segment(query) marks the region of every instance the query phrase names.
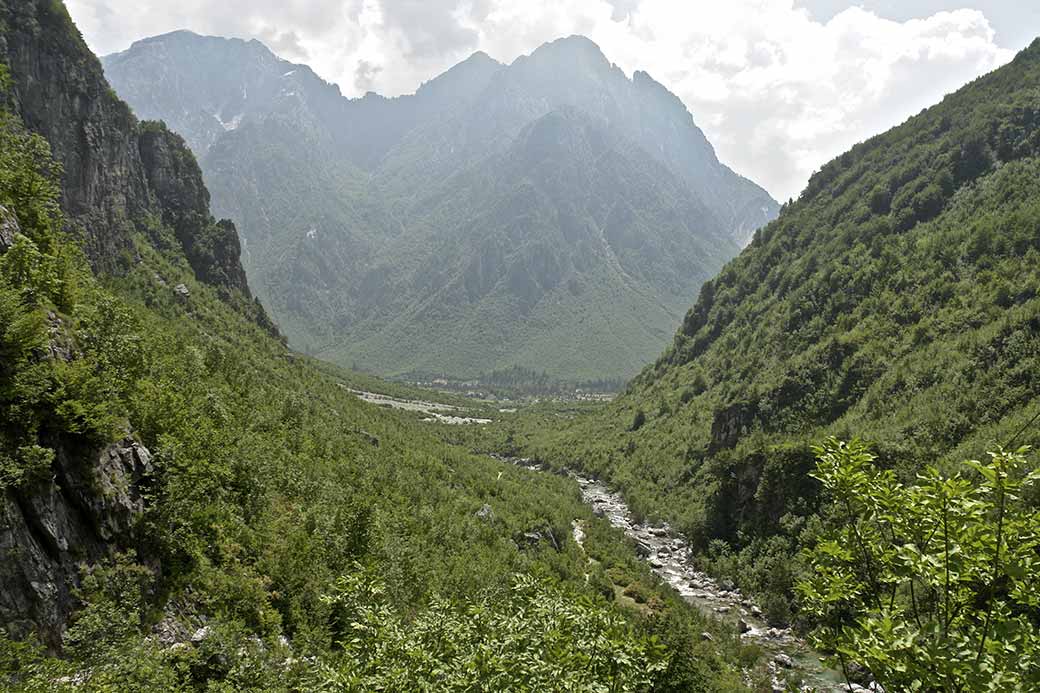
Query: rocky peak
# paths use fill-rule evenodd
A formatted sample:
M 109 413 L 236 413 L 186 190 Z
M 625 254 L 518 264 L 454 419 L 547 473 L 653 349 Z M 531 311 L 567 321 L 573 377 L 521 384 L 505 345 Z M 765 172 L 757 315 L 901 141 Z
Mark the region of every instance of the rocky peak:
M 601 71 L 612 69 L 612 64 L 606 57 L 598 45 L 590 39 L 581 35 L 572 35 L 543 44 L 525 59 L 535 63 L 547 63 L 557 65 L 567 63 Z
M 86 253 L 96 271 L 121 274 L 128 258 L 135 258 L 134 231 L 147 228 L 147 219 L 158 216 L 172 226 L 198 279 L 251 297 L 240 262 L 238 239 L 229 237 L 229 225 L 217 225 L 209 214 L 209 196 L 193 155 L 181 139 L 157 124 L 139 124 L 127 105 L 118 98 L 107 83 L 100 63 L 86 46 L 61 3 L 48 0 L 29 0 L 15 3 L 0 3 L 0 58 L 7 63 L 12 77 L 11 106 L 26 125 L 49 140 L 53 154 L 63 167 L 62 206 L 67 218 L 83 231 Z M 137 44 L 150 47 L 195 39 L 191 32 L 177 32 Z
M 457 100 L 464 100 L 487 86 L 488 80 L 504 66 L 483 52 L 476 52 L 464 61 L 424 84 L 417 90 L 415 96 L 421 99 L 442 99 L 449 98 Z
M 144 123 L 141 127 L 139 143 L 142 160 L 150 187 L 161 205 L 163 222 L 172 228 L 194 272 L 199 279 L 213 285 L 250 296 L 247 280 L 240 262 L 241 247 L 236 229 L 230 221 L 215 222 L 209 211 L 210 195 L 203 182 L 201 171 L 194 157 L 181 137 L 165 128 L 161 123 Z
M 136 146 L 136 122 L 128 107 L 115 97 L 104 80 L 100 64 L 84 44 L 61 3 L 38 0 L 0 4 L 0 26 L 6 27 L 0 36 L 0 58 L 7 63 L 12 78 L 8 101 L 27 126 L 45 137 L 64 169 L 62 205 L 69 219 L 84 230 L 86 254 L 96 269 L 117 272 L 122 258 L 133 254 L 130 233 L 133 227 L 131 219 L 147 212 L 149 205 L 148 191 Z
M 20 227 L 16 216 L 13 211 L 8 209 L 0 204 L 0 254 L 6 252 L 14 243 L 15 236 L 20 233 Z

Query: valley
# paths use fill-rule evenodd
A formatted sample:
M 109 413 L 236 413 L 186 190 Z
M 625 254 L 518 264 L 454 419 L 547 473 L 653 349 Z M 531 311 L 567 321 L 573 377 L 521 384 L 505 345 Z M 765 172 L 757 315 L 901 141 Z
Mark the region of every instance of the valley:
M 478 50 L 408 94 L 347 98 L 306 64 L 285 61 L 263 42 L 176 31 L 136 40 L 128 49 L 98 59 L 61 0 L 0 0 L 0 689 L 14 693 L 564 692 L 575 693 L 1017 693 L 1040 688 L 1040 56 L 1040 39 L 930 107 L 819 166 L 799 196 L 783 205 L 722 162 L 683 101 L 645 71 L 624 72 L 588 37 L 540 38 L 503 63 Z M 817 28 L 824 32 L 872 16 L 862 7 Z M 614 6 L 607 25 L 621 32 L 639 18 Z M 934 21 L 980 22 L 981 12 L 956 11 Z M 268 41 L 293 51 L 294 36 L 265 32 Z M 742 98 L 716 84 L 711 99 Z M 711 69 L 731 69 L 720 52 Z
M 480 425 L 492 423 L 490 419 L 456 415 L 461 409 L 456 406 L 418 400 L 405 400 L 360 390 L 348 390 L 363 401 L 378 406 L 407 411 L 417 412 L 425 416 L 423 422 L 435 422 L 453 425 L 475 424 Z
M 786 691 L 789 685 L 806 686 L 822 693 L 848 690 L 839 673 L 820 665 L 825 659 L 823 654 L 814 650 L 788 628 L 777 628 L 764 621 L 761 609 L 734 587 L 731 581 L 721 583 L 693 567 L 687 541 L 666 525 L 655 526 L 636 522 L 622 497 L 612 491 L 602 482 L 587 478 L 573 472 L 566 472 L 580 487 L 583 501 L 592 508 L 597 516 L 605 518 L 635 544 L 636 550 L 661 581 L 673 589 L 686 601 L 710 618 L 723 620 L 736 629 L 741 639 L 760 644 L 771 658 L 768 666 L 774 691 Z M 535 472 L 554 473 L 548 469 L 525 458 L 498 458 L 503 461 Z M 708 640 L 711 634 L 701 634 Z

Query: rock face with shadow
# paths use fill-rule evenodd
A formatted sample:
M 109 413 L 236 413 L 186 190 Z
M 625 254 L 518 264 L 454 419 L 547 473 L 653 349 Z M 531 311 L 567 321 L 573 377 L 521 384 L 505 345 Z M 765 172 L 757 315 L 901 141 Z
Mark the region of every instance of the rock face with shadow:
M 218 223 L 209 211 L 209 197 L 198 164 L 183 140 L 160 123 L 141 122 L 109 86 L 100 63 L 84 43 L 62 4 L 45 0 L 0 0 L 0 56 L 10 72 L 10 88 L 2 95 L 6 106 L 22 119 L 26 126 L 46 139 L 62 169 L 62 208 L 76 231 L 82 235 L 85 253 L 96 271 L 119 274 L 135 260 L 140 236 L 155 241 L 152 220 L 157 218 L 171 226 L 198 279 L 252 299 L 240 261 L 237 236 L 231 223 Z
M 54 441 L 55 458 L 52 467 L 53 476 L 21 488 L 5 488 L 0 506 L 0 612 L 0 625 L 16 638 L 35 631 L 49 648 L 59 649 L 66 622 L 78 603 L 73 594 L 83 568 L 115 553 L 137 548 L 137 526 L 145 507 L 143 494 L 153 470 L 149 451 L 129 437 L 98 449 L 70 440 Z

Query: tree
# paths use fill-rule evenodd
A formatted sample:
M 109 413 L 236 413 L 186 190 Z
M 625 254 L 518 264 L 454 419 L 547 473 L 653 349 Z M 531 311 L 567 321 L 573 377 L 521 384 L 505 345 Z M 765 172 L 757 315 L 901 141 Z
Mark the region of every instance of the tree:
M 830 440 L 818 449 L 817 478 L 831 498 L 830 527 L 807 555 L 812 574 L 798 586 L 807 611 L 820 625 L 814 635 L 817 645 L 835 655 L 847 677 L 854 664 L 864 667 L 888 691 L 1033 691 L 1040 683 L 1040 589 L 1040 514 L 1024 497 L 1040 477 L 1038 470 L 1027 470 L 1028 448 L 990 453 L 989 462 L 970 461 L 952 477 L 928 467 L 913 486 L 900 484 L 892 471 L 878 469 L 863 443 Z

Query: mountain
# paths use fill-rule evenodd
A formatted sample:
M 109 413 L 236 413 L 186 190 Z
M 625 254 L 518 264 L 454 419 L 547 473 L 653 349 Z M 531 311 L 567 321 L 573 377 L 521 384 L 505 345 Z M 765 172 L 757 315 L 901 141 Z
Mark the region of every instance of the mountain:
M 615 482 L 640 512 L 671 519 L 702 547 L 706 560 L 756 592 L 770 594 L 775 619 L 789 618 L 798 548 L 811 539 L 819 500 L 812 447 L 830 436 L 868 440 L 881 465 L 910 480 L 927 465 L 949 466 L 965 459 L 983 458 L 987 450 L 1040 442 L 1034 422 L 1040 390 L 1040 305 L 1040 44 L 1038 40 L 1008 65 L 972 83 L 897 128 L 866 141 L 821 168 L 802 193 L 702 290 L 670 347 L 656 363 L 646 368 L 604 413 L 577 420 L 567 431 L 551 433 L 543 420 L 531 429 L 529 443 L 545 457 L 580 465 Z
M 435 397 L 346 372 L 289 351 L 247 292 L 232 224 L 212 220 L 196 161 L 181 139 L 156 122 L 140 122 L 113 93 L 62 4 L 53 0 L 0 0 L 0 688 L 6 691 L 221 691 L 557 689 L 743 690 L 749 661 L 726 626 L 707 620 L 656 579 L 623 538 L 582 503 L 575 481 L 468 452 L 418 413 L 369 405 L 353 394 L 359 388 L 390 387 L 402 397 Z M 456 399 L 444 408 L 480 407 L 481 415 L 496 410 Z
M 84 257 L 100 275 L 123 277 L 138 270 L 143 254 L 158 249 L 178 255 L 191 277 L 212 287 L 226 306 L 277 336 L 262 307 L 252 299 L 240 261 L 237 232 L 231 222 L 213 220 L 199 168 L 183 140 L 157 123 L 140 123 L 106 85 L 100 63 L 84 47 L 60 4 L 36 3 L 11 7 L 0 4 L 4 29 L 0 36 L 5 81 L 3 104 L 18 116 L 18 125 L 4 112 L 6 179 L 2 205 L 6 235 L 0 244 L 7 263 L 20 254 L 38 270 L 6 275 L 28 283 L 34 275 L 53 273 L 43 294 L 52 296 L 54 310 L 74 312 L 76 300 L 91 301 L 89 283 L 69 268 L 77 263 L 73 251 L 58 252 L 60 231 L 67 230 L 80 241 Z M 11 556 L 23 551 L 23 560 L 2 562 L 0 610 L 4 625 L 29 619 L 37 625 L 47 641 L 54 642 L 75 601 L 71 592 L 81 560 L 99 560 L 111 546 L 134 546 L 130 524 L 140 509 L 137 486 L 141 472 L 150 468 L 151 453 L 130 437 L 95 441 L 80 435 L 103 405 L 91 400 L 106 393 L 106 384 L 87 377 L 77 384 L 65 382 L 68 412 L 29 414 L 43 403 L 31 405 L 10 398 L 19 389 L 17 359 L 12 350 L 14 306 L 8 304 L 2 325 L 5 338 L 4 427 L 0 460 L 14 466 L 31 449 L 45 450 L 54 462 L 54 485 L 38 484 L 34 492 L 22 494 L 16 484 L 4 483 L 2 544 Z M 50 311 L 47 325 L 52 335 L 51 354 L 72 360 L 79 349 L 90 350 L 62 326 L 62 318 Z M 24 151 L 43 172 L 61 172 L 61 185 L 49 196 L 52 182 L 14 167 Z M 41 372 L 36 397 L 52 398 Z M 4 482 L 19 478 L 18 467 L 4 466 Z M 28 140 L 19 132 L 22 123 L 44 139 Z M 94 485 L 108 490 L 107 497 L 91 497 Z M 99 392 L 91 396 L 76 390 L 94 386 Z M 65 216 L 60 224 L 55 205 L 59 200 Z M 176 290 L 165 285 L 167 301 Z
M 388 99 L 375 94 L 347 100 L 305 66 L 282 61 L 260 44 L 178 32 L 137 42 L 129 50 L 104 58 L 105 71 L 118 93 L 145 117 L 161 119 L 184 136 L 198 155 L 218 212 L 235 220 L 243 239 L 246 274 L 294 346 L 328 359 L 390 375 L 444 374 L 468 378 L 521 366 L 571 380 L 626 377 L 659 352 L 699 286 L 739 250 L 756 228 L 774 217 L 778 206 L 762 189 L 724 167 L 680 100 L 641 71 L 629 79 L 588 38 L 572 37 L 552 42 L 506 66 L 479 52 L 406 96 Z

